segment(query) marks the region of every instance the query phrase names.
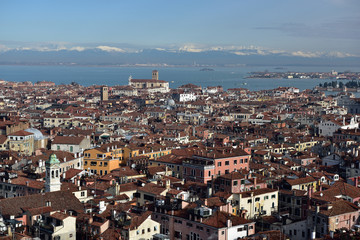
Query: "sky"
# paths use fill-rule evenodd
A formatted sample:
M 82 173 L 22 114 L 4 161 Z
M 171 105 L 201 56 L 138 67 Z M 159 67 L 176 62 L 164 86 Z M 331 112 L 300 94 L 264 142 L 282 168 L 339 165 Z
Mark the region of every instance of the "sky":
M 65 0 L 58 1 L 39 0 L 0 0 L 0 49 L 27 48 L 43 46 L 73 48 L 79 49 L 99 46 L 140 49 L 147 48 L 182 49 L 194 51 L 206 48 L 231 48 L 235 47 L 267 49 L 273 51 L 289 51 L 300 54 L 318 52 L 336 53 L 336 57 L 344 54 L 360 56 L 360 0 L 222 0 L 184 0 L 180 1 L 170 0 Z

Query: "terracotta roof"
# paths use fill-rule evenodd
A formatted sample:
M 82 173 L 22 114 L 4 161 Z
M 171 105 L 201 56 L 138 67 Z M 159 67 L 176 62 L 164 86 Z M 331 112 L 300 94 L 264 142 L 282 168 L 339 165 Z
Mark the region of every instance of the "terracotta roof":
M 145 82 L 160 83 L 167 83 L 167 82 L 163 80 L 149 79 L 131 79 L 131 82 L 139 82 L 143 83 Z
M 243 192 L 240 193 L 243 198 L 250 197 L 251 197 L 252 192 L 254 196 L 265 194 L 273 192 L 277 192 L 279 190 L 267 188 L 260 188 L 262 189 L 257 189 L 249 191 Z
M 320 206 L 320 213 L 322 214 L 330 217 L 348 213 L 357 212 L 359 212 L 360 208 L 354 204 L 348 201 L 343 200 L 339 200 L 334 202 Z
M 80 173 L 84 171 L 84 170 L 72 168 L 71 168 L 65 172 L 65 177 L 64 179 L 68 180 L 76 176 Z
M 220 178 L 231 179 L 229 180 L 240 179 L 244 179 L 245 177 L 246 176 L 242 173 L 238 172 L 230 172 L 232 173 L 225 174 L 220 176 Z
M 224 212 L 220 211 L 216 211 L 211 217 L 204 219 L 202 223 L 216 228 L 222 228 L 227 227 L 227 220 L 231 220 L 232 224 L 232 226 L 234 226 L 252 223 L 252 221 Z
M 305 177 L 296 179 L 286 179 L 287 182 L 292 186 L 302 184 L 313 182 L 317 181 L 312 177 L 310 175 L 309 177 Z
M 67 218 L 68 217 L 70 216 L 67 215 L 59 212 L 55 212 L 57 213 L 54 213 L 50 215 L 51 217 L 59 220 L 63 220 Z
M 69 191 L 58 191 L 52 192 L 44 193 L 12 198 L 0 199 L 0 208 L 3 215 L 11 216 L 10 215 L 18 216 L 23 214 L 23 208 L 33 208 L 44 207 L 47 201 L 51 202 L 51 206 L 55 211 L 60 210 L 74 210 L 79 212 L 83 212 L 83 206 L 79 200 Z
M 74 145 L 78 145 L 86 138 L 84 137 L 67 136 L 66 136 L 56 136 L 52 142 L 52 144 L 65 144 Z
M 35 134 L 22 130 L 9 134 L 9 136 L 26 136 L 33 135 Z
M 35 180 L 20 176 L 20 177 L 15 178 L 11 180 L 11 184 L 23 186 L 30 187 L 28 188 L 40 189 L 40 190 L 44 188 L 44 184 L 43 182 L 35 181 Z
M 147 219 L 151 216 L 152 212 L 150 211 L 146 211 L 146 212 L 139 214 L 134 213 L 130 213 L 131 219 L 131 224 L 129 226 L 125 226 L 124 229 L 128 229 L 133 230 L 137 228 Z
M 6 142 L 7 138 L 7 136 L 5 135 L 0 135 L 0 144 L 4 144 Z
M 163 187 L 152 183 L 147 183 L 144 187 L 140 187 L 138 190 L 140 191 L 149 193 L 159 195 L 165 191 L 167 189 Z

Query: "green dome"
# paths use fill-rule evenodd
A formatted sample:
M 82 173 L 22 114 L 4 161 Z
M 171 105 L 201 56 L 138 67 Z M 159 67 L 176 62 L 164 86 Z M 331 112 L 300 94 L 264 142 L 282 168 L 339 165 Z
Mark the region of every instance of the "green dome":
M 60 164 L 60 162 L 55 154 L 51 154 L 48 160 L 47 162 L 46 160 L 46 165 L 49 165 Z

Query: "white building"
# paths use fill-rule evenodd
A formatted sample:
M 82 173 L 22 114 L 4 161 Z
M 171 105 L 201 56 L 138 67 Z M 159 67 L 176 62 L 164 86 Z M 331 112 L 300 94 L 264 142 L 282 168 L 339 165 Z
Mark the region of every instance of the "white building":
M 357 129 L 359 125 L 357 121 L 357 116 L 354 118 L 353 116 L 350 120 L 350 122 L 347 122 L 344 116 L 342 119 L 343 120 L 337 119 L 335 119 L 323 121 L 318 125 L 319 130 L 319 134 L 322 136 L 333 136 L 333 133 L 339 129 Z
M 56 136 L 52 142 L 51 145 L 51 150 L 56 151 L 64 151 L 74 153 L 82 153 L 84 149 L 87 149 L 91 147 L 90 137 L 85 137 L 65 136 Z
M 175 93 L 172 95 L 175 100 L 181 102 L 195 101 L 197 98 L 197 96 L 193 93 L 187 93 L 183 92 L 185 93 Z
M 250 191 L 238 193 L 233 194 L 233 200 L 235 203 L 237 210 L 239 216 L 249 219 L 259 216 L 270 216 L 273 212 L 277 212 L 278 206 L 278 190 L 266 188 L 257 189 Z

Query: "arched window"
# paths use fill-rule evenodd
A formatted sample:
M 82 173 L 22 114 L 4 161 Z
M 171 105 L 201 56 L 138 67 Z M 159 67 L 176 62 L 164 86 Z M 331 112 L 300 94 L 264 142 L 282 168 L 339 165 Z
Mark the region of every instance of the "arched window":
M 51 177 L 54 178 L 54 171 L 51 171 Z

